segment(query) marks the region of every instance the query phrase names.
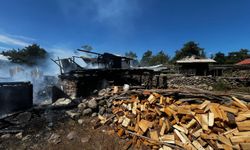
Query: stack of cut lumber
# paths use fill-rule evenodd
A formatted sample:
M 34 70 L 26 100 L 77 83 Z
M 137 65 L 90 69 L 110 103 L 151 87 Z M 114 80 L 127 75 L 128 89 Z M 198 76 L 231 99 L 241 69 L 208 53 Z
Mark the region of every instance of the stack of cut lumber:
M 159 149 L 163 150 L 172 149 L 197 149 L 201 150 L 204 149 L 210 150 L 215 149 L 250 149 L 250 113 L 249 106 L 246 102 L 242 101 L 235 97 L 231 97 L 228 102 L 223 104 L 203 98 L 198 99 L 186 98 L 179 99 L 172 95 L 164 96 L 155 92 L 145 91 L 140 95 L 131 95 L 130 99 L 118 100 L 113 101 L 113 107 L 112 111 L 115 116 L 114 120 L 115 130 L 120 138 L 131 138 L 127 145 L 132 145 L 136 148 L 140 148 L 144 146 L 153 149 Z

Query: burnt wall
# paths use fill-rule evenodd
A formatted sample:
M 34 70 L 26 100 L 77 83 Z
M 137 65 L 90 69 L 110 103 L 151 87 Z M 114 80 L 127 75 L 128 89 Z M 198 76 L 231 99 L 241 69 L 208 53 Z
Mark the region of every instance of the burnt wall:
M 4 82 L 0 83 L 0 101 L 1 105 L 0 106 L 0 116 L 1 116 L 18 111 L 25 110 L 31 108 L 33 104 L 33 87 L 31 83 L 29 82 Z

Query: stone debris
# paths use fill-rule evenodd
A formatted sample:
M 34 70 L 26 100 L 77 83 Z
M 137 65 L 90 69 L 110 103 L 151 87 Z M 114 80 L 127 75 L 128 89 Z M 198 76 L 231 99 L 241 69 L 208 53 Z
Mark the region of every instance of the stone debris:
M 89 100 L 87 104 L 89 104 L 87 106 L 92 109 L 98 108 L 97 107 L 97 103 L 95 99 L 94 98 L 92 99 L 90 101 Z
M 3 139 L 7 139 L 11 137 L 11 134 L 4 134 L 0 137 Z
M 67 98 L 61 98 L 59 99 L 51 105 L 56 106 L 69 105 L 72 101 L 72 100 Z
M 23 135 L 23 133 L 21 131 L 20 133 L 18 133 L 14 136 L 18 139 L 22 139 Z
M 82 143 L 86 143 L 89 142 L 90 138 L 88 137 L 82 137 L 81 140 Z
M 71 131 L 67 136 L 67 137 L 68 140 L 72 140 L 76 138 L 77 136 L 77 135 L 76 131 Z
M 48 142 L 53 144 L 57 144 L 61 142 L 61 138 L 60 135 L 59 135 L 55 133 L 53 133 L 48 140 Z

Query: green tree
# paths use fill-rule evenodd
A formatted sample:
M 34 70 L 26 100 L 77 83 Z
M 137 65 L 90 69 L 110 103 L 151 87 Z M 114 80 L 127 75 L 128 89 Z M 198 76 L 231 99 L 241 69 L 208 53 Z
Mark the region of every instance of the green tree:
M 150 65 L 153 65 L 166 64 L 169 62 L 169 56 L 168 55 L 163 52 L 165 51 L 161 51 L 158 53 L 154 56 L 153 56 L 151 60 L 149 61 Z
M 225 54 L 221 52 L 217 52 L 219 53 L 216 53 L 213 59 L 219 64 L 225 64 L 226 58 Z
M 137 57 L 136 53 L 135 53 L 131 51 L 128 52 L 127 53 L 126 51 L 125 56 L 133 59 L 137 59 Z
M 141 60 L 140 63 L 141 66 L 149 66 L 150 65 L 149 61 L 150 62 L 153 56 L 152 55 L 152 51 L 151 50 L 147 50 L 143 55 Z
M 190 41 L 186 43 L 185 43 L 183 47 L 184 48 L 180 48 L 182 49 L 176 51 L 173 60 L 174 61 L 184 58 L 188 56 L 192 56 L 193 55 L 198 56 L 205 57 L 205 55 L 204 48 L 200 48 L 198 43 L 193 42 L 195 41 Z
M 4 51 L 3 50 L 2 55 L 7 56 L 8 56 L 8 58 L 11 62 L 21 64 L 25 64 L 30 66 L 37 65 L 41 60 L 45 60 L 47 58 L 48 54 L 45 49 L 41 48 L 40 46 L 36 44 L 32 44 L 22 49 L 15 49 Z
M 250 57 L 249 53 L 248 55 L 249 50 L 247 49 L 241 49 L 238 51 L 229 52 L 227 57 L 226 62 L 228 64 L 234 64 L 245 59 Z
M 137 58 L 137 54 L 135 52 L 129 51 L 130 52 L 126 52 L 125 55 L 127 57 L 132 59 L 134 59 L 130 61 L 131 65 L 134 66 L 138 66 L 139 64 L 139 62 Z

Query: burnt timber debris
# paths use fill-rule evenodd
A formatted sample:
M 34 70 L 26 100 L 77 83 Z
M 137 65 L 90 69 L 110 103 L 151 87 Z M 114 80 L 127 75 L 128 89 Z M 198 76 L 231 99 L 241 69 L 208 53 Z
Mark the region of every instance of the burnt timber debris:
M 59 66 L 61 74 L 60 73 L 59 77 L 62 81 L 63 91 L 71 97 L 80 97 L 87 96 L 95 90 L 104 88 L 110 85 L 122 85 L 127 84 L 135 86 L 139 86 L 143 85 L 148 88 L 157 87 L 167 87 L 166 82 L 166 76 L 161 76 L 160 71 L 156 71 L 152 69 L 148 68 L 134 68 L 130 67 L 130 61 L 133 59 L 126 57 L 107 53 L 99 54 L 101 53 L 92 52 L 84 50 L 77 50 L 79 51 L 91 54 L 97 55 L 97 58 L 79 57 L 73 57 L 71 58 L 52 60 Z M 82 67 L 74 61 L 79 58 L 86 63 L 91 66 L 95 65 L 97 66 L 92 68 L 90 67 Z

